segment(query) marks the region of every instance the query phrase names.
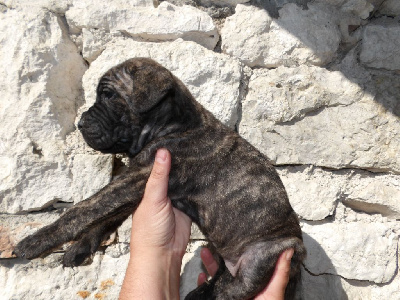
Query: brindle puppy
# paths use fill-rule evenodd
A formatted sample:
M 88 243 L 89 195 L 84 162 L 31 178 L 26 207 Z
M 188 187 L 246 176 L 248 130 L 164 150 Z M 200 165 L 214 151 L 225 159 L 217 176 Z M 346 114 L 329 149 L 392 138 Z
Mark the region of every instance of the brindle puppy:
M 127 61 L 109 70 L 99 81 L 96 103 L 83 114 L 78 126 L 88 144 L 95 149 L 105 153 L 128 153 L 131 158 L 131 167 L 119 178 L 88 199 L 75 205 L 61 216 L 59 220 L 21 241 L 14 250 L 17 255 L 31 259 L 47 253 L 69 241 L 76 241 L 64 254 L 64 266 L 77 266 L 96 251 L 102 241 L 111 233 L 137 208 L 142 198 L 146 182 L 150 173 L 156 150 L 162 147 L 168 149 L 172 155 L 172 167 L 170 175 L 168 193 L 173 205 L 188 215 L 200 227 L 219 257 L 220 269 L 210 283 L 205 283 L 189 294 L 186 299 L 248 299 L 253 297 L 265 287 L 272 276 L 277 258 L 286 249 L 292 247 L 296 250 L 292 260 L 289 284 L 287 288 L 286 299 L 293 298 L 296 285 L 300 277 L 300 265 L 305 255 L 301 231 L 296 215 L 291 206 L 281 181 L 268 159 L 236 133 L 222 124 L 195 100 L 183 83 L 162 66 L 150 59 L 136 58 Z

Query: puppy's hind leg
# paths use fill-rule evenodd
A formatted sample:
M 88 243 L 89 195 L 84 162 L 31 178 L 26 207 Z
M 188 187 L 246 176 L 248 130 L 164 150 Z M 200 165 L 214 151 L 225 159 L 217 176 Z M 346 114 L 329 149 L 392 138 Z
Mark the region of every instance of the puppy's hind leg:
M 274 272 L 275 266 L 280 254 L 286 249 L 294 247 L 295 251 L 291 263 L 290 277 L 285 296 L 285 300 L 293 299 L 295 292 L 297 283 L 300 279 L 300 264 L 305 255 L 305 251 L 302 242 L 296 238 L 292 239 L 278 240 L 257 243 L 247 249 L 237 262 L 233 269 L 234 277 L 228 270 L 222 274 L 215 284 L 214 293 L 215 299 L 237 300 L 250 299 L 254 297 L 266 287 L 270 280 Z

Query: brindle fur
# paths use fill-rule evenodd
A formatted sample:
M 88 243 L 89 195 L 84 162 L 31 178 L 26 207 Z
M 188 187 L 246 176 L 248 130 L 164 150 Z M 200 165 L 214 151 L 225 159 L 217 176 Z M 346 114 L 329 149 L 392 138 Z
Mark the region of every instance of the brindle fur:
M 77 266 L 96 251 L 102 241 L 120 225 L 138 206 L 143 195 L 145 184 L 150 173 L 156 149 L 166 148 L 173 154 L 168 193 L 173 205 L 188 215 L 200 227 L 219 257 L 220 269 L 211 281 L 202 285 L 190 293 L 186 299 L 250 299 L 264 288 L 272 276 L 277 259 L 282 251 L 293 246 L 295 250 L 291 265 L 290 280 L 286 294 L 286 300 L 294 297 L 296 284 L 300 278 L 300 265 L 305 255 L 301 231 L 296 215 L 289 203 L 284 187 L 277 173 L 266 157 L 236 133 L 222 124 L 208 111 L 196 102 L 186 87 L 166 69 L 151 59 L 137 58 L 127 61 L 109 70 L 101 79 L 98 86 L 96 103 L 80 118 L 79 127 L 87 143 L 92 147 L 105 153 L 128 153 L 131 158 L 131 166 L 123 175 L 86 200 L 77 204 L 67 211 L 56 221 L 21 241 L 14 251 L 18 256 L 31 259 L 47 253 L 69 241 L 76 241 L 65 253 L 63 262 L 65 266 Z M 237 266 L 235 277 L 230 273 L 227 266 Z

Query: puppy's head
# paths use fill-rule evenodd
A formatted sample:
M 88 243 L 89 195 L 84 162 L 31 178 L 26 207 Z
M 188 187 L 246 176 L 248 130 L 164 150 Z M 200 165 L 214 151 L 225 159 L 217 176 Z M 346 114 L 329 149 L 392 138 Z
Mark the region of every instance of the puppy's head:
M 97 89 L 97 97 L 94 105 L 83 114 L 78 126 L 86 142 L 94 149 L 107 153 L 128 153 L 132 156 L 136 154 L 152 139 L 170 133 L 175 130 L 183 129 L 182 112 L 191 106 L 184 103 L 190 101 L 178 91 L 181 85 L 177 84 L 177 80 L 167 69 L 150 59 L 144 58 L 134 58 L 112 68 L 103 75 L 99 82 Z

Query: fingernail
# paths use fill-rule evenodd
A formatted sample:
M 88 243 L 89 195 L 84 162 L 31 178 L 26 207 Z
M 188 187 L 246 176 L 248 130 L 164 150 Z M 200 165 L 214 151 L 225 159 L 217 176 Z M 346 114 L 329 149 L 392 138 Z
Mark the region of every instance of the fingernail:
M 167 150 L 165 149 L 159 149 L 156 154 L 156 157 L 155 158 L 158 162 L 163 163 L 166 161 L 167 157 Z
M 288 261 L 290 261 L 294 253 L 294 249 L 289 249 L 285 251 L 287 252 L 286 253 L 285 256 Z

